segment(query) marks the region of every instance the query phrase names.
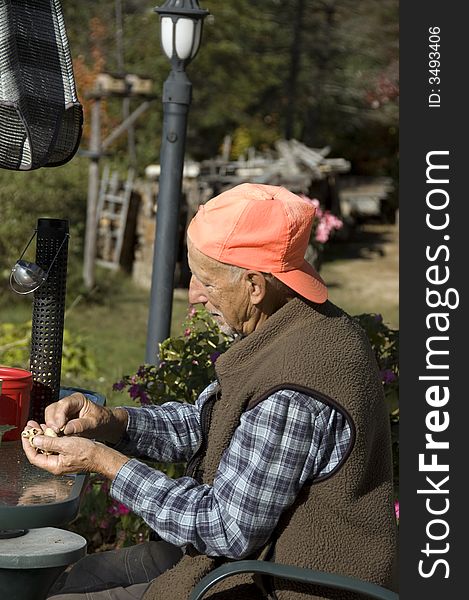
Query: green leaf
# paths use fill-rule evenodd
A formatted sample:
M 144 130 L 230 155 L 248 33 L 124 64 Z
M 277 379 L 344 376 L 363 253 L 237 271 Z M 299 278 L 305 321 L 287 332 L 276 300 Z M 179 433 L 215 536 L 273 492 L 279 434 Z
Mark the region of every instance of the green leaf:
M 11 430 L 16 429 L 16 426 L 8 425 L 0 425 L 0 445 L 4 434 Z
M 0 425 L 0 436 L 1 436 L 7 432 L 9 431 L 17 428 L 16 426 L 8 425 Z

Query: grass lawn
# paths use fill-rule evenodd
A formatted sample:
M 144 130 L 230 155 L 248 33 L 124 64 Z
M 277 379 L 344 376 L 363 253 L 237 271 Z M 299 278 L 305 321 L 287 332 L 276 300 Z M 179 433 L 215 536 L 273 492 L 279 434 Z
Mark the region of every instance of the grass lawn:
M 368 224 L 355 232 L 352 240 L 347 242 L 338 242 L 328 246 L 325 260 L 321 269 L 321 275 L 329 287 L 329 296 L 332 301 L 352 315 L 363 313 L 381 313 L 385 323 L 394 328 L 399 328 L 399 248 L 398 229 L 396 225 Z
M 86 384 L 107 396 L 109 405 L 127 403 L 127 395 L 112 391 L 112 385 L 124 375 L 133 373 L 145 362 L 146 332 L 148 317 L 149 293 L 136 288 L 128 282 L 121 294 L 100 305 L 75 306 L 66 317 L 65 326 L 70 332 L 81 335 L 89 344 L 98 369 L 98 382 Z M 173 304 L 171 335 L 181 334 L 181 325 L 187 313 L 188 305 L 187 299 L 178 294 Z
M 84 380 L 79 382 L 63 381 L 63 385 L 83 387 L 103 393 L 110 405 L 132 403 L 125 394 L 112 391 L 112 384 L 120 379 L 123 375 L 135 372 L 140 364 L 144 363 L 146 343 L 146 330 L 148 318 L 149 293 L 134 286 L 130 280 L 123 280 L 120 291 L 100 299 L 100 303 L 80 301 L 66 313 L 65 327 L 70 333 L 83 339 L 97 366 L 98 379 L 93 381 Z M 32 300 L 19 300 L 17 303 L 14 297 L 13 302 L 1 308 L 1 321 L 6 322 L 21 323 L 31 319 L 32 309 Z M 188 309 L 187 294 L 184 290 L 176 290 L 173 306 L 171 336 L 179 334 Z
M 66 313 L 65 326 L 72 334 L 81 336 L 90 350 L 97 367 L 98 377 L 95 381 L 62 382 L 66 385 L 89 388 L 105 394 L 109 405 L 133 404 L 126 394 L 112 391 L 112 384 L 126 374 L 132 374 L 144 361 L 149 298 L 149 292 L 139 289 L 128 279 L 119 276 L 118 285 L 111 285 L 107 292 L 100 292 L 99 301 L 87 302 L 68 297 L 68 304 L 76 304 Z M 329 287 L 331 300 L 353 315 L 365 312 L 377 312 L 382 314 L 385 322 L 394 327 L 399 327 L 398 304 L 398 253 L 397 227 L 376 225 L 369 226 L 355 236 L 352 242 L 331 244 L 320 273 Z M 31 319 L 31 299 L 18 299 L 12 295 L 12 301 L 1 309 L 1 321 L 19 323 Z M 183 290 L 176 290 L 173 307 L 171 335 L 176 335 L 182 332 L 181 326 L 187 313 L 187 293 Z

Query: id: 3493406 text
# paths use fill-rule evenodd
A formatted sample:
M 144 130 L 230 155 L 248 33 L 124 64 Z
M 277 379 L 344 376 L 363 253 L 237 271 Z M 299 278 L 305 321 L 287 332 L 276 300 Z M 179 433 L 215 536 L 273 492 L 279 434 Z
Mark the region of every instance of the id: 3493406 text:
M 441 81 L 440 72 L 441 59 L 440 42 L 440 27 L 434 26 L 429 28 L 428 33 L 428 82 L 429 86 L 428 105 L 431 108 L 439 108 L 441 105 L 441 90 L 440 85 Z

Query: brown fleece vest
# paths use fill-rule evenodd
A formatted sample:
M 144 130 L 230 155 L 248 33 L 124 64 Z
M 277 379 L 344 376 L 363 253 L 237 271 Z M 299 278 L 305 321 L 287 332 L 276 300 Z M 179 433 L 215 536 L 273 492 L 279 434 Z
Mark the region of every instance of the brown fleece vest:
M 289 388 L 304 391 L 322 401 L 338 407 L 346 414 L 352 430 L 352 441 L 344 459 L 332 473 L 303 488 L 295 502 L 282 516 L 271 538 L 275 562 L 306 567 L 355 577 L 395 589 L 396 567 L 396 526 L 393 508 L 391 448 L 388 416 L 376 363 L 365 334 L 349 316 L 329 302 L 317 306 L 295 298 L 278 311 L 258 330 L 236 343 L 218 359 L 216 368 L 222 392 L 214 399 L 206 443 L 190 465 L 190 472 L 202 482 L 212 484 L 223 452 L 228 446 L 242 414 L 266 398 L 276 389 Z M 224 558 L 211 558 L 192 550 L 174 567 L 156 579 L 145 594 L 144 600 L 187 600 L 194 585 L 208 572 L 223 562 Z M 240 575 L 224 581 L 213 588 L 207 596 L 214 600 L 258 600 L 264 596 L 250 575 Z M 274 589 L 279 600 L 295 600 L 317 598 L 353 600 L 360 596 L 285 581 L 275 580 Z M 264 557 L 262 550 L 256 556 Z

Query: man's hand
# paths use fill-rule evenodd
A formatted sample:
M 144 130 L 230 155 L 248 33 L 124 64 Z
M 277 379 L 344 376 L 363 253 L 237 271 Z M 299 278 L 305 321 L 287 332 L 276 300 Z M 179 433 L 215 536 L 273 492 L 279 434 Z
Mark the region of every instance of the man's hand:
M 112 480 L 118 471 L 129 459 L 122 454 L 98 442 L 76 436 L 50 437 L 43 435 L 36 435 L 32 441 L 32 446 L 27 438 L 22 438 L 23 449 L 30 463 L 55 475 L 84 472 L 94 472 L 99 473 Z M 27 426 L 41 429 L 39 425 L 33 421 L 29 421 Z M 42 454 L 36 451 L 36 447 L 48 452 L 53 452 L 58 454 Z
M 127 424 L 127 412 L 122 409 L 112 409 L 100 406 L 92 402 L 81 393 L 77 392 L 48 406 L 45 410 L 45 424 L 56 432 L 63 431 L 64 435 L 78 435 L 83 437 L 100 439 L 112 443 L 117 443 L 125 431 Z

